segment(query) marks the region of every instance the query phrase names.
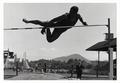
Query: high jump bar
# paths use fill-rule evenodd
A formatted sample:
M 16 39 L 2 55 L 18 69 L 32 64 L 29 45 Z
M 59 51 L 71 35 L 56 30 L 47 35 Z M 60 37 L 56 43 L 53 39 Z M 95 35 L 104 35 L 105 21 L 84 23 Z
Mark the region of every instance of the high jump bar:
M 45 28 L 65 28 L 78 27 L 91 27 L 104 26 L 109 26 L 107 24 L 104 24 L 100 25 L 85 25 L 87 26 L 83 25 L 73 26 L 59 26 L 47 27 Z M 3 30 L 22 30 L 35 29 L 41 29 L 45 27 L 33 27 L 35 28 L 31 27 L 27 27 L 29 28 L 6 28 Z

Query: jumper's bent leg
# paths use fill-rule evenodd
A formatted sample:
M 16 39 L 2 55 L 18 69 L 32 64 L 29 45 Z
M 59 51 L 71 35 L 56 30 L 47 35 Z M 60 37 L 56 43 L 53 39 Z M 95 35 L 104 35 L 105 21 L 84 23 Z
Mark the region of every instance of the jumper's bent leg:
M 46 31 L 46 38 L 48 42 L 51 42 L 52 34 L 49 28 L 47 28 Z
M 46 33 L 46 37 L 48 42 L 50 43 L 54 41 L 59 38 L 59 37 L 63 32 L 64 31 L 60 31 L 56 29 L 55 28 L 52 34 L 49 28 L 47 28 Z

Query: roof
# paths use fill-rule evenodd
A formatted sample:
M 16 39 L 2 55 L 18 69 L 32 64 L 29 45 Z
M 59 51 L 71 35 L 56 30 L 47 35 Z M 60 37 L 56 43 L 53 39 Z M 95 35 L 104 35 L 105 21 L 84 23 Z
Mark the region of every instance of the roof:
M 107 51 L 108 49 L 108 41 L 101 41 L 103 42 L 99 42 L 92 46 L 86 49 L 88 51 Z M 117 47 L 116 42 L 116 38 L 114 38 L 110 40 L 110 47 L 114 48 L 113 49 L 113 51 L 116 51 L 116 45 Z

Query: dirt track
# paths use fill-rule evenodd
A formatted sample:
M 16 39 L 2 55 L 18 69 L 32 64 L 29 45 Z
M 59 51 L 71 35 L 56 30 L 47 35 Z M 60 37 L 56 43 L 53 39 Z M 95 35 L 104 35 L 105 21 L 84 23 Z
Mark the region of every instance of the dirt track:
M 26 73 L 28 74 L 25 73 L 23 74 L 19 74 L 19 75 L 12 78 L 5 79 L 8 80 L 57 80 L 64 79 L 64 76 L 57 74 L 47 73 L 43 74 L 39 73 Z
M 72 78 L 68 78 L 68 76 L 64 74 L 48 73 L 21 73 L 17 76 L 16 76 L 9 78 L 4 79 L 7 80 L 79 80 L 75 78 L 76 77 Z M 108 80 L 108 77 L 106 76 L 99 76 L 99 78 L 96 78 L 96 75 L 83 75 L 81 80 Z

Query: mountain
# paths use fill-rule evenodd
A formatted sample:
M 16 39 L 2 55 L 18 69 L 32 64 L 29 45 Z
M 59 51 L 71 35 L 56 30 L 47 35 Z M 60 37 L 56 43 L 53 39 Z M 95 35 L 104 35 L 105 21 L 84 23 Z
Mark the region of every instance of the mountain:
M 82 62 L 83 60 L 87 63 L 91 63 L 90 64 L 92 63 L 90 61 L 79 54 L 72 54 L 68 56 L 66 56 L 55 58 L 52 60 L 59 61 L 63 61 L 61 62 L 65 61 L 66 62 L 70 59 L 75 59 L 79 60 L 79 58 Z

